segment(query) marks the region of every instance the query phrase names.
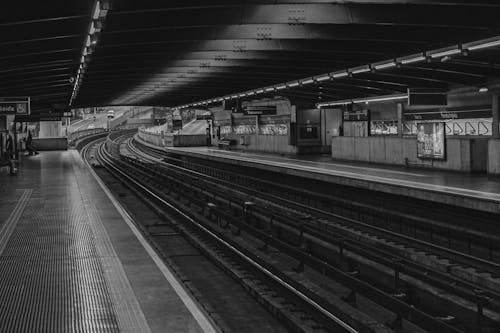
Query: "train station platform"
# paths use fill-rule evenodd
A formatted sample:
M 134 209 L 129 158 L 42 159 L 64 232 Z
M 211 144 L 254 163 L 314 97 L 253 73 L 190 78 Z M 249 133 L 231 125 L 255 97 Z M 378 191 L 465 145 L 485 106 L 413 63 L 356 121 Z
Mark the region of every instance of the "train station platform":
M 366 164 L 341 162 L 332 160 L 330 156 L 307 155 L 287 156 L 281 156 L 263 153 L 253 153 L 209 147 L 169 147 L 163 148 L 166 152 L 195 157 L 200 157 L 210 160 L 283 173 L 338 184 L 427 200 L 489 212 L 500 213 L 500 178 L 490 178 L 484 175 L 467 174 L 456 172 L 446 172 Z M 147 143 L 141 140 L 143 144 L 158 148 Z
M 52 152 L 42 152 L 38 155 L 24 159 L 17 176 L 9 176 L 4 168 L 0 172 L 0 332 L 217 332 L 207 316 L 191 298 L 189 294 L 144 238 L 125 211 L 96 177 L 80 156 L 76 150 Z

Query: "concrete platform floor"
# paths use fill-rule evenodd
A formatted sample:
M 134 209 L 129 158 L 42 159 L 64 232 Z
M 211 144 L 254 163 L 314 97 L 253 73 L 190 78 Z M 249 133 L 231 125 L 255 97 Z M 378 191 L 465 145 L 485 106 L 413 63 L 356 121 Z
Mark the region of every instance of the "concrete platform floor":
M 117 203 L 108 197 L 75 150 L 57 152 L 42 152 L 36 156 L 24 158 L 17 176 L 9 176 L 6 169 L 0 170 L 0 332 L 215 332 L 215 329 L 168 269 L 145 243 Z

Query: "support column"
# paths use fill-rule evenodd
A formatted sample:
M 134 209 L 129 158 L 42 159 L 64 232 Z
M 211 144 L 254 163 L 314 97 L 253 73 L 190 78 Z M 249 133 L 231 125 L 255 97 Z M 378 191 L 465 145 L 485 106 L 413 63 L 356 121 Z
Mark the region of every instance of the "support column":
M 500 175 L 500 131 L 499 127 L 500 117 L 500 109 L 499 105 L 500 99 L 500 95 L 497 91 L 492 94 L 492 137 L 489 141 L 488 146 L 488 173 L 492 175 Z
M 499 127 L 500 113 L 499 103 L 500 97 L 500 93 L 496 92 L 495 91 L 492 95 L 492 119 L 493 117 L 492 126 L 492 137 L 496 139 L 500 138 L 500 131 Z
M 404 119 L 403 115 L 404 111 L 404 107 L 403 103 L 398 103 L 397 106 L 397 111 L 398 129 L 398 137 L 403 137 L 403 119 Z

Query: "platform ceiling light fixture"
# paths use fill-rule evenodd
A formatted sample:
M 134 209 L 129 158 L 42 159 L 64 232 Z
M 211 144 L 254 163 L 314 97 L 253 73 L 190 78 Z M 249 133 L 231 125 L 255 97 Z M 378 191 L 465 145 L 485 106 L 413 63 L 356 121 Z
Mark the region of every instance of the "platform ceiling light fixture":
M 483 49 L 493 47 L 500 46 L 500 36 L 490 38 L 472 42 L 471 43 L 463 44 L 463 49 L 466 49 L 471 51 Z
M 404 65 L 409 64 L 411 64 L 425 61 L 426 59 L 425 55 L 422 53 L 414 55 L 412 55 L 407 57 L 399 58 L 398 57 L 397 61 Z
M 315 77 L 314 76 L 315 81 L 320 82 L 326 81 L 331 79 L 331 77 L 328 73 L 327 75 L 323 75 Z
M 363 73 L 370 72 L 371 70 L 369 66 L 362 66 L 364 67 L 359 67 L 350 69 L 350 73 L 354 74 L 358 74 Z
M 285 85 L 279 85 L 274 88 L 277 90 L 283 90 L 287 88 L 287 86 Z
M 317 108 L 329 106 L 334 106 L 345 105 L 350 104 L 363 103 L 367 104 L 373 102 L 389 101 L 398 100 L 404 100 L 404 99 L 408 100 L 408 93 L 404 93 L 400 94 L 388 95 L 381 96 L 362 98 L 353 99 L 336 101 L 326 102 L 316 104 Z
M 373 68 L 377 70 L 381 70 L 389 68 L 393 68 L 397 66 L 397 65 L 396 61 L 392 60 L 392 61 L 380 63 L 374 64 L 372 68 Z
M 297 81 L 293 82 L 287 84 L 288 86 L 289 87 L 293 87 L 291 88 L 299 86 L 299 82 Z
M 304 85 L 311 84 L 314 82 L 313 78 L 310 78 L 300 81 L 300 84 Z
M 264 91 L 267 92 L 271 92 L 275 90 L 274 87 L 267 87 L 269 88 L 265 88 Z
M 85 38 L 82 51 L 82 55 L 80 59 L 80 64 L 77 71 L 77 76 L 73 88 L 69 103 L 70 107 L 72 105 L 79 91 L 83 77 L 84 69 L 90 60 L 90 55 L 94 52 L 94 48 L 98 40 L 96 34 L 102 31 L 106 17 L 110 9 L 110 0 L 98 0 L 94 2 L 89 30 Z
M 457 46 L 457 47 L 448 48 L 436 50 L 428 52 L 428 56 L 429 54 L 431 58 L 439 58 L 453 55 L 460 54 L 462 53 L 462 49 L 461 46 Z
M 479 92 L 484 93 L 489 91 L 488 87 L 482 86 L 484 87 L 480 87 L 479 90 Z
M 336 79 L 339 78 L 341 78 L 349 76 L 349 72 L 347 71 L 340 71 L 342 72 L 337 72 L 333 73 L 332 77 Z

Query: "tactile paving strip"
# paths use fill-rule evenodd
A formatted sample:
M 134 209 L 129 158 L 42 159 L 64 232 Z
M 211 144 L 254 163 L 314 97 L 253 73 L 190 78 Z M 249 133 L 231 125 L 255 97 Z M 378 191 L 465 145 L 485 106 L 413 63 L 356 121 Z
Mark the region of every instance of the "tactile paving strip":
M 15 228 L 0 256 L 0 332 L 120 332 L 97 246 L 92 224 L 81 202 L 81 197 L 77 187 L 72 185 L 34 191 L 27 208 L 23 211 Z
M 131 287 L 121 263 L 113 247 L 93 200 L 89 196 L 88 184 L 79 175 L 89 170 L 81 169 L 82 165 L 80 161 L 75 160 L 74 164 L 75 168 L 74 171 L 80 191 L 83 205 L 94 230 L 97 250 L 101 259 L 102 266 L 104 267 L 104 274 L 107 281 L 110 292 L 110 296 L 114 303 L 116 315 L 120 329 L 125 332 L 142 332 L 146 333 L 150 331 L 149 327 Z M 75 166 L 80 165 L 79 171 Z

